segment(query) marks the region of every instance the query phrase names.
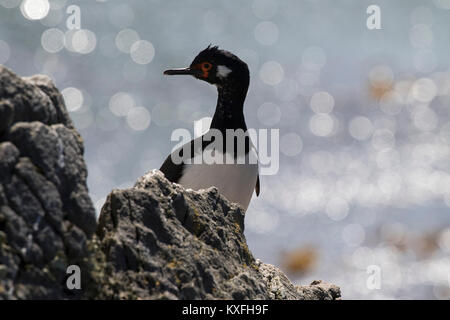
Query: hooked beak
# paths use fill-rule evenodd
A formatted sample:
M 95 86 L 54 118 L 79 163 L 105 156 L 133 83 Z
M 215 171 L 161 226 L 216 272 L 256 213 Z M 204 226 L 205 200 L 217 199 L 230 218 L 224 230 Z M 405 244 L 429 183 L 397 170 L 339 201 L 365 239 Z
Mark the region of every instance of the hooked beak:
M 165 70 L 164 73 L 164 75 L 192 75 L 194 76 L 199 75 L 201 74 L 201 70 L 192 69 L 188 67 L 189 68 L 182 68 Z

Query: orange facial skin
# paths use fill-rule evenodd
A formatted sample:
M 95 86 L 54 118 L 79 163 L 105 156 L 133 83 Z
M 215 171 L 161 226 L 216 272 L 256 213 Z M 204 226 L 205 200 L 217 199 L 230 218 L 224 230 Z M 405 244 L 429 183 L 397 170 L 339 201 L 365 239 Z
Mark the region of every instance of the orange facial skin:
M 203 74 L 202 73 L 202 77 L 206 79 L 209 75 L 209 71 L 211 70 L 212 66 L 212 64 L 208 62 L 205 62 L 198 64 L 192 67 L 192 69 L 197 69 L 202 70 Z

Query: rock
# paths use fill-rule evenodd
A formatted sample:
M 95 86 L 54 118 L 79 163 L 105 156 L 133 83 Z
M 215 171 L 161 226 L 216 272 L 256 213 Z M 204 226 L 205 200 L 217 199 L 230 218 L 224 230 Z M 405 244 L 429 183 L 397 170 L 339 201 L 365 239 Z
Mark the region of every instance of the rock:
M 21 78 L 0 65 L 0 299 L 47 299 L 70 298 L 75 296 L 64 291 L 67 265 L 82 264 L 88 253 L 86 243 L 96 228 L 95 211 L 86 186 L 87 172 L 83 157 L 83 141 L 75 129 L 69 117 L 61 95 L 48 77 L 36 76 L 29 78 Z
M 330 284 L 320 281 L 314 281 L 308 286 L 297 286 L 293 285 L 282 271 L 272 265 L 262 263 L 261 261 L 257 260 L 257 264 L 265 282 L 269 292 L 269 296 L 268 299 L 295 300 L 340 300 L 341 297 L 340 288 L 332 284 Z
M 95 211 L 86 186 L 87 171 L 83 156 L 83 141 L 71 122 L 62 97 L 49 78 L 41 75 L 23 79 L 0 65 L 0 299 L 340 299 L 340 292 L 337 286 L 314 281 L 310 286 L 294 286 L 279 269 L 255 259 L 248 248 L 244 234 L 244 211 L 237 205 L 229 202 L 214 188 L 196 192 L 171 183 L 158 171 L 149 172 L 138 180 L 133 188 L 111 191 L 102 209 L 98 224 L 95 217 Z M 81 290 L 68 290 L 66 286 L 67 270 L 70 265 L 78 265 L 82 273 Z
M 138 180 L 133 188 L 111 191 L 101 212 L 97 234 L 97 243 L 102 255 L 103 263 L 108 266 L 103 274 L 93 282 L 100 282 L 105 291 L 100 294 L 101 298 L 116 299 L 121 298 L 132 299 L 137 297 L 145 299 L 340 299 L 340 288 L 318 282 L 306 287 L 294 286 L 278 268 L 255 260 L 247 246 L 244 234 L 244 211 L 237 205 L 229 202 L 213 188 L 196 192 L 183 189 L 180 185 L 170 183 L 161 172 L 156 170 L 146 174 Z

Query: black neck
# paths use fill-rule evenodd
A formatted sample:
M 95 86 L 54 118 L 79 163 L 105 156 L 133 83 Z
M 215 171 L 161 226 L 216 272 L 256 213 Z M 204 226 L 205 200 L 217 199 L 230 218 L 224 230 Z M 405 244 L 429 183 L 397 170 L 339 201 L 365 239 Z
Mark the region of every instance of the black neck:
M 244 118 L 243 109 L 244 103 L 248 88 L 248 84 L 241 84 L 239 86 L 235 85 L 227 84 L 218 87 L 218 97 L 216 109 L 211 124 L 211 128 L 220 130 L 223 132 L 227 129 L 243 129 L 245 132 L 247 129 Z

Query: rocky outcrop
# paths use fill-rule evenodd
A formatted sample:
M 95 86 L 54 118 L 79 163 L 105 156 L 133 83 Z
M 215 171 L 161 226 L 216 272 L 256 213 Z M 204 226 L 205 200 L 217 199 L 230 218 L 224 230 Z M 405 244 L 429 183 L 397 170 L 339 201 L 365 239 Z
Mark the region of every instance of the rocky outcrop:
M 148 173 L 139 179 L 133 188 L 122 190 L 114 190 L 109 196 L 102 210 L 97 231 L 100 248 L 106 267 L 101 287 L 105 289 L 101 294 L 105 298 L 182 299 L 335 299 L 340 297 L 339 287 L 318 282 L 306 287 L 294 286 L 278 268 L 262 263 L 254 258 L 247 246 L 244 234 L 244 213 L 238 205 L 228 202 L 214 187 L 198 192 L 183 189 L 180 185 L 171 183 L 157 170 Z M 114 277 L 114 283 L 109 282 Z
M 49 79 L 43 76 L 36 76 L 29 78 L 20 78 L 4 67 L 0 66 L 0 299 L 65 298 L 74 295 L 63 290 L 67 265 L 80 264 L 86 255 L 87 241 L 96 229 L 95 211 L 87 191 L 86 182 L 87 172 L 83 157 L 83 142 L 70 120 L 61 95 Z
M 279 269 L 256 260 L 248 249 L 244 234 L 244 213 L 240 207 L 228 201 L 213 188 L 199 192 L 190 191 L 170 182 L 158 171 L 149 172 L 137 181 L 133 188 L 112 191 L 108 197 L 97 223 L 93 206 L 86 187 L 86 166 L 83 159 L 83 142 L 70 120 L 60 93 L 47 77 L 20 78 L 0 65 L 0 299 L 288 299 L 338 299 L 341 295 L 338 287 L 316 281 L 309 286 L 294 286 Z M 66 288 L 66 270 L 69 265 L 79 265 L 82 273 L 82 289 L 71 291 Z

